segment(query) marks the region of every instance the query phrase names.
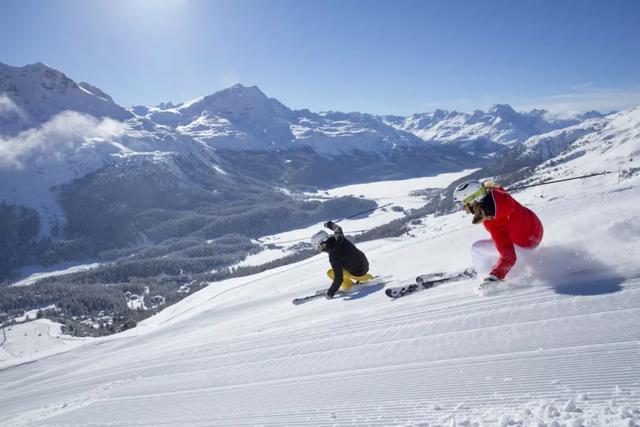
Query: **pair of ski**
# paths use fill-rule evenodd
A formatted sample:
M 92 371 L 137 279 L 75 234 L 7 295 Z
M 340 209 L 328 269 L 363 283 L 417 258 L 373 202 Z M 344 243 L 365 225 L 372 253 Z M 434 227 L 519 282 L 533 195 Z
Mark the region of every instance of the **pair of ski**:
M 416 283 L 400 286 L 387 288 L 384 293 L 390 298 L 395 299 L 426 289 L 445 283 L 469 279 L 475 277 L 475 272 L 469 268 L 458 272 L 450 273 L 434 273 L 422 275 L 416 277 Z M 292 301 L 295 306 L 309 301 L 324 297 L 327 290 L 318 290 L 316 293 L 305 297 L 296 298 Z M 373 282 L 353 285 L 357 287 L 369 286 L 376 283 L 375 279 Z
M 431 288 L 445 283 L 459 281 L 473 278 L 477 275 L 471 268 L 457 272 L 451 273 L 434 273 L 421 275 L 416 277 L 415 282 L 407 285 L 387 288 L 384 293 L 392 299 L 396 299 L 422 290 Z

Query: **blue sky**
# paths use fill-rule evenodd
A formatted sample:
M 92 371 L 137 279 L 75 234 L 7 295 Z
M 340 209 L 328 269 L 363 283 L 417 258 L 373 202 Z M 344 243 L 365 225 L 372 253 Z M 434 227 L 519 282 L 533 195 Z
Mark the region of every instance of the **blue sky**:
M 509 103 L 520 109 L 539 107 L 558 112 L 619 109 L 640 104 L 640 1 L 543 0 L 501 1 L 399 1 L 236 0 L 232 1 L 182 0 L 0 0 L 0 61 L 12 65 L 23 65 L 40 61 L 62 71 L 75 80 L 91 82 L 113 96 L 117 103 L 154 105 L 163 101 L 181 102 L 236 84 L 256 85 L 291 108 L 369 112 L 379 114 L 408 114 L 441 108 L 468 111 L 487 108 L 496 103 Z

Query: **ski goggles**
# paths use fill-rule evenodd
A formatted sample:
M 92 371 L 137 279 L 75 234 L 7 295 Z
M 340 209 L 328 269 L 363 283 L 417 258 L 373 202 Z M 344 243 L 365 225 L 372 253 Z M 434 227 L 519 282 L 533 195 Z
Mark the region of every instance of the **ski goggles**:
M 486 196 L 487 192 L 484 186 L 480 188 L 475 192 L 466 197 L 459 202 L 462 206 L 468 205 L 472 205 L 473 203 L 481 200 Z

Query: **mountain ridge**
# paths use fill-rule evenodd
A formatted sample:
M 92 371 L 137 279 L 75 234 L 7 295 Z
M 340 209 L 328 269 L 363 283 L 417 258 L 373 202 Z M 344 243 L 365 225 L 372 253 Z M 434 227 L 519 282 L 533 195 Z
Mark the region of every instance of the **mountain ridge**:
M 382 116 L 369 113 L 328 111 L 315 113 L 306 109 L 291 110 L 275 98 L 269 98 L 256 86 L 246 86 L 239 84 L 180 104 L 162 103 L 155 107 L 138 105 L 126 108 L 119 105 L 104 91 L 86 82 L 76 83 L 61 72 L 39 63 L 18 67 L 0 64 L 0 94 L 7 97 L 26 120 L 16 120 L 16 115 L 7 118 L 0 115 L 0 132 L 11 135 L 42 123 L 64 110 L 72 110 L 98 117 L 107 117 L 150 129 L 156 126 L 166 126 L 181 134 L 204 141 L 214 148 L 249 150 L 287 149 L 307 145 L 326 156 L 356 150 L 387 151 L 399 145 L 414 145 L 424 143 L 453 144 L 477 155 L 479 150 L 469 150 L 469 143 L 478 142 L 486 147 L 480 153 L 489 155 L 499 152 L 501 145 L 511 147 L 533 136 L 576 124 L 586 119 L 601 116 L 598 112 L 589 112 L 571 119 L 556 119 L 543 109 L 517 113 L 509 104 L 496 104 L 486 111 L 477 110 L 471 114 L 439 109 L 432 112 L 413 114 L 409 116 Z

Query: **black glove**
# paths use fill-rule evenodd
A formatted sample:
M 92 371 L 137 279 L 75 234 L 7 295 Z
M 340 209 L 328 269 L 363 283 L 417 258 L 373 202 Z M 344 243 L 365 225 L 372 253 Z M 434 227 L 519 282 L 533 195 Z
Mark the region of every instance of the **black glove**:
M 324 227 L 329 229 L 333 230 L 334 224 L 332 221 L 328 221 L 324 223 Z
M 335 294 L 335 292 L 332 292 L 330 289 L 326 291 L 325 296 L 326 299 L 333 299 Z

